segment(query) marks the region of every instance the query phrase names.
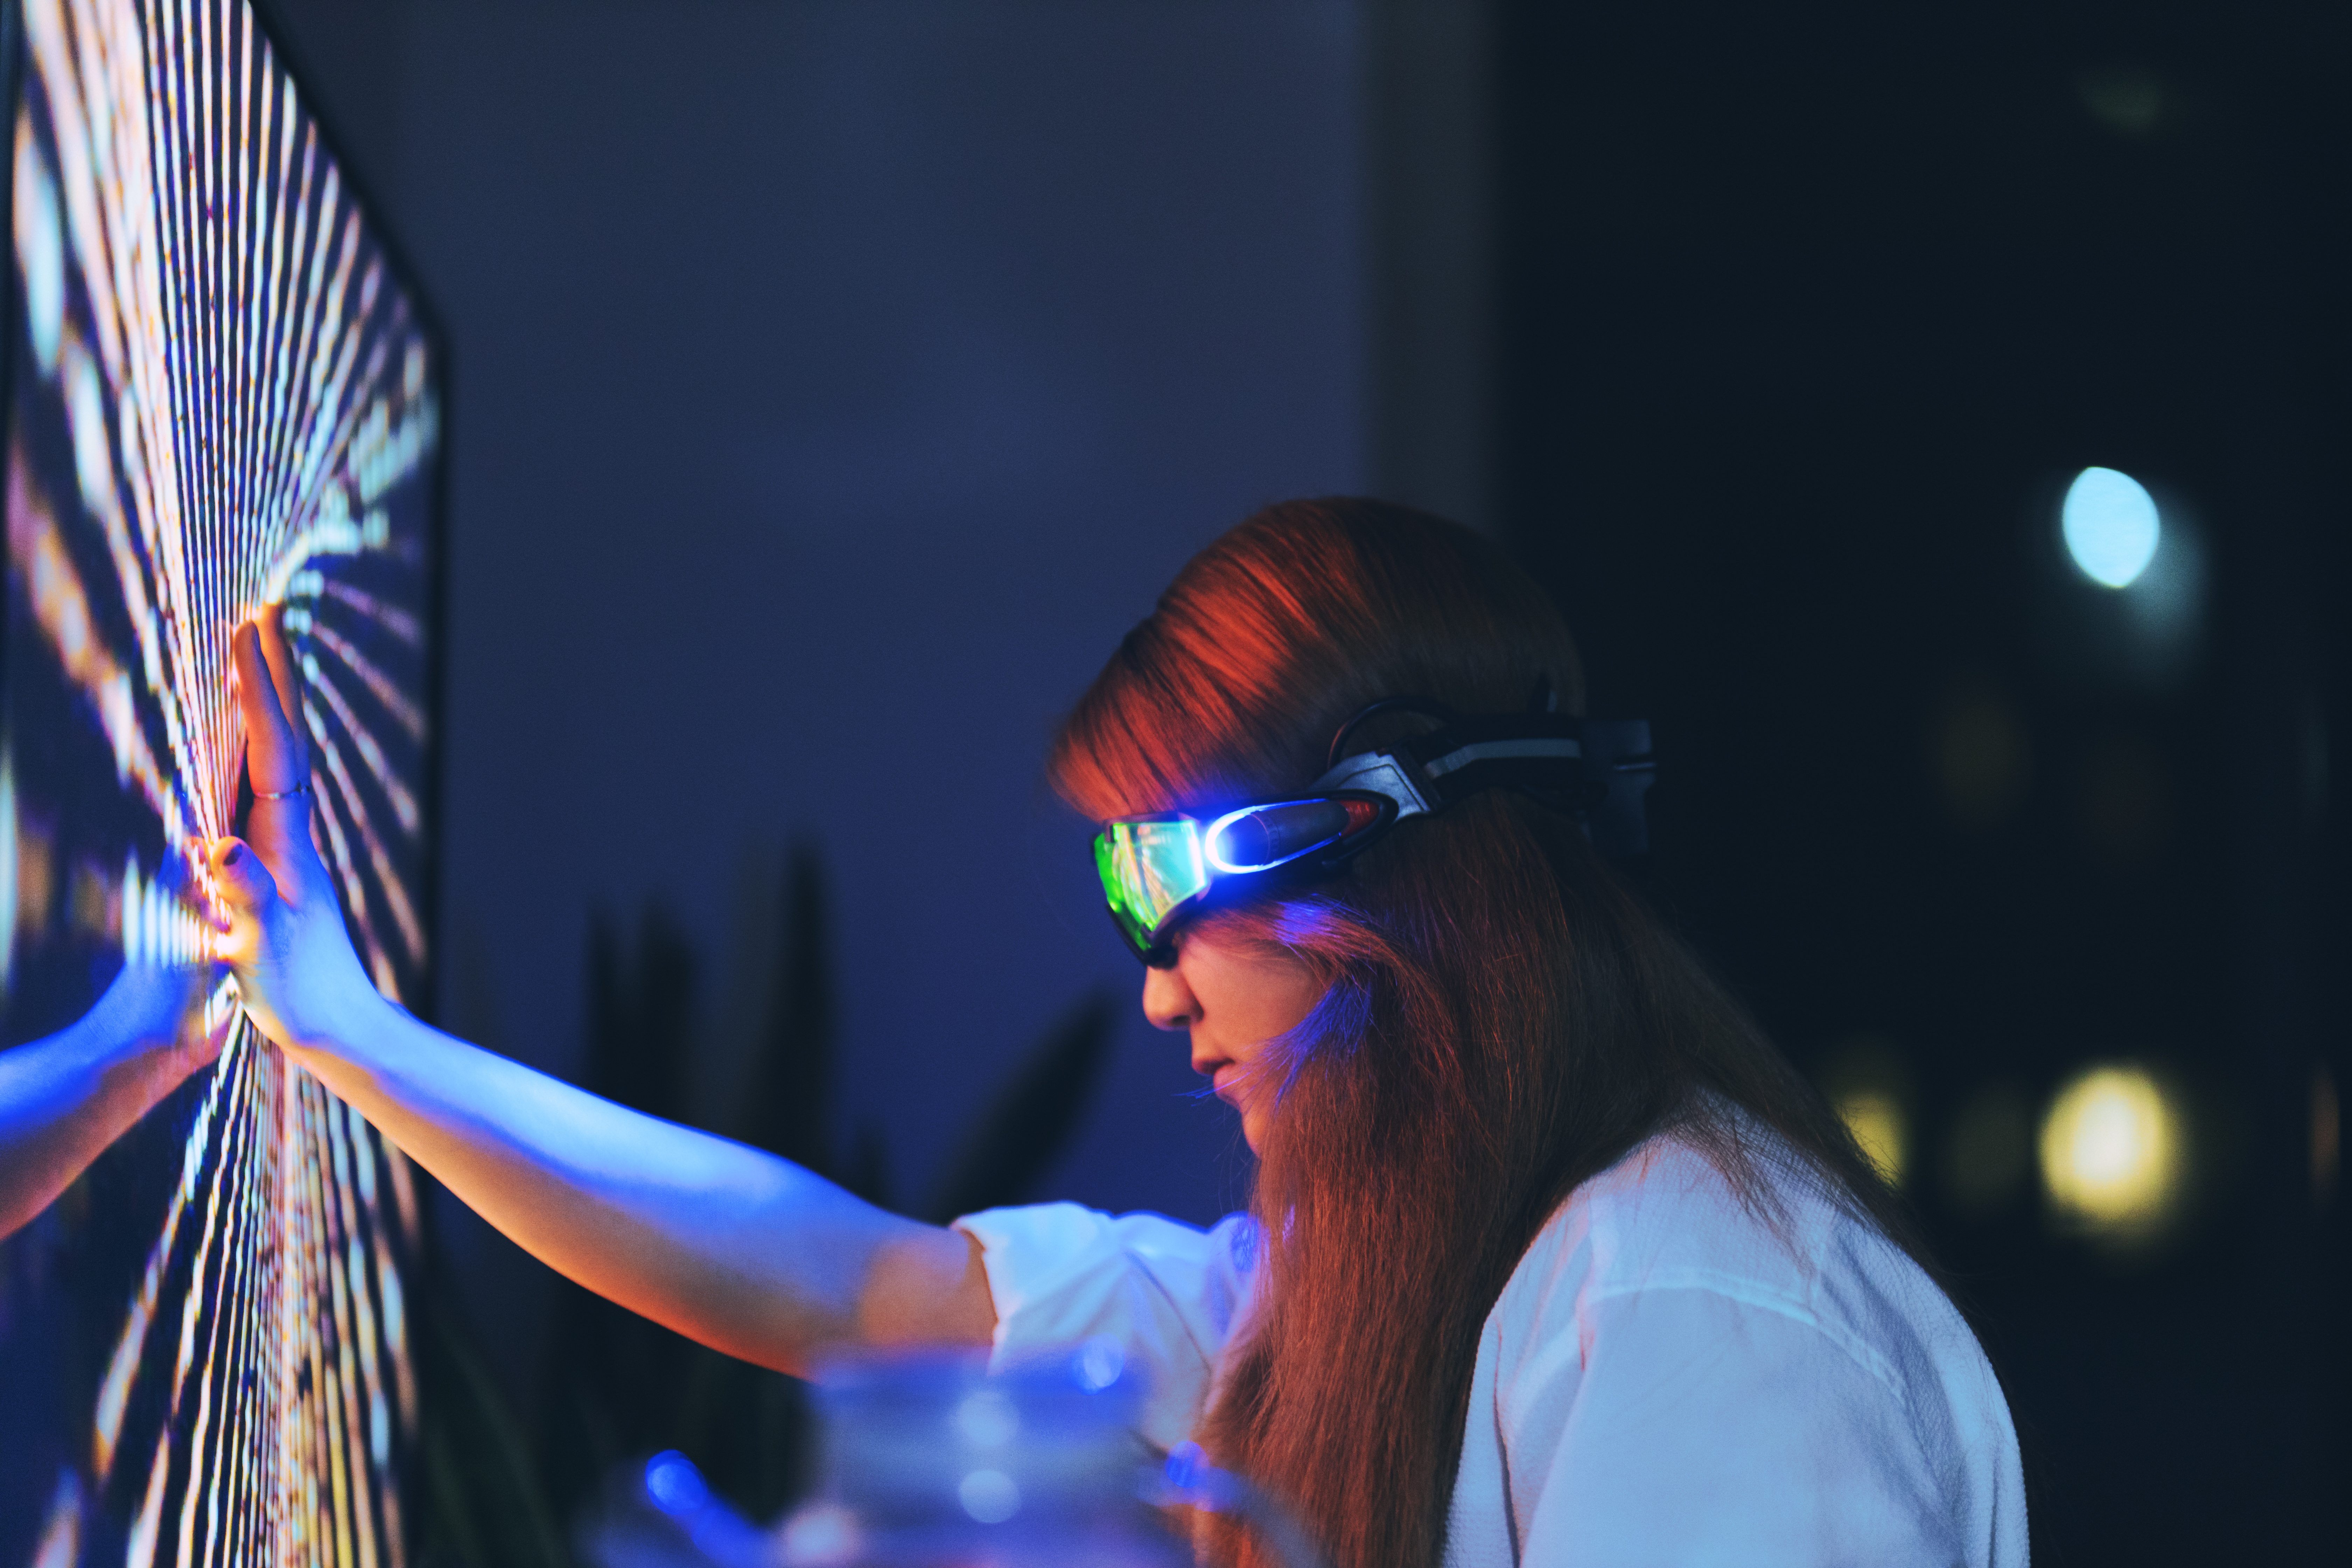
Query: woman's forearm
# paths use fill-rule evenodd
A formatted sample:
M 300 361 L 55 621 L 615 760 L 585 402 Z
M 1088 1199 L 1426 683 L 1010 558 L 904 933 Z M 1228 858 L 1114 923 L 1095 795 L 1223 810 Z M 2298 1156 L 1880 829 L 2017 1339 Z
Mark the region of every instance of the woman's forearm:
M 635 1112 L 444 1034 L 386 1005 L 352 1019 L 331 1049 L 296 1050 L 294 1057 L 505 1235 L 557 1270 L 623 1305 L 732 1355 L 798 1373 L 834 1349 L 920 1342 L 985 1343 L 993 1330 L 993 1306 L 968 1237 L 887 1214 L 794 1164 L 738 1143 Z
M 51 1037 L 0 1052 L 0 1237 L 6 1237 L 39 1215 L 99 1156 L 187 1076 L 201 1059 L 170 1039 L 111 1030 L 102 1009 Z

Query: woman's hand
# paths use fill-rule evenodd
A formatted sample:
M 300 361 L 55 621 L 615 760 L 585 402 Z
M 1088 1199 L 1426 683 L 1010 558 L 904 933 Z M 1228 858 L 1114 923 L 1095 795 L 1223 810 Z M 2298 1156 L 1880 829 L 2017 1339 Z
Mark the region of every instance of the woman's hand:
M 292 719 L 301 713 L 299 686 L 275 607 L 238 628 L 233 641 L 237 700 L 246 737 L 246 768 L 255 798 L 244 838 L 223 838 L 210 846 L 209 861 L 228 925 L 215 939 L 215 951 L 237 973 L 244 1008 L 266 1035 L 284 1047 L 332 1049 L 385 1005 L 352 946 L 333 882 L 310 837 L 310 772 L 307 742 Z
M 207 963 L 160 964 L 143 963 L 127 963 L 76 1027 L 116 1056 L 152 1055 L 174 1084 L 216 1059 L 226 1039 L 228 1020 L 207 1020 L 203 1014 L 208 983 L 215 972 Z
M 0 1052 L 0 1238 L 37 1216 L 100 1154 L 171 1090 L 217 1057 L 227 1034 L 226 1022 L 204 1018 L 203 1004 L 210 965 L 127 964 L 87 1015 L 55 1036 Z

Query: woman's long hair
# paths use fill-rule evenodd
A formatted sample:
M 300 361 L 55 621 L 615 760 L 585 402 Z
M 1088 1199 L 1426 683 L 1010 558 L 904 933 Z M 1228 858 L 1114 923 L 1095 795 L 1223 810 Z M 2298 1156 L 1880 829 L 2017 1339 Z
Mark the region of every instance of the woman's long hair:
M 1596 857 L 1576 822 L 1526 796 L 1492 790 L 1430 821 L 1406 823 L 1328 880 L 1288 887 L 1210 918 L 1224 940 L 1275 945 L 1305 961 L 1328 985 L 1314 1013 L 1269 1053 L 1282 1096 L 1265 1133 L 1254 1200 L 1262 1246 L 1255 1307 L 1223 1368 L 1202 1438 L 1213 1456 L 1288 1500 L 1320 1535 L 1338 1568 L 1433 1568 L 1440 1559 L 1482 1323 L 1524 1250 L 1569 1193 L 1654 1133 L 1671 1130 L 1704 1152 L 1769 1222 L 1775 1175 L 1811 1181 L 1916 1252 L 1889 1195 L 1835 1116 L 1696 961 Z M 1050 767 L 1062 795 L 1093 818 L 1215 805 L 1303 787 L 1319 774 L 1336 728 L 1376 700 L 1411 694 L 1484 715 L 1526 710 L 1541 690 L 1582 711 L 1581 669 L 1566 626 L 1543 592 L 1487 540 L 1426 514 L 1363 500 L 1284 503 L 1251 517 L 1195 557 L 1122 645 L 1062 728 Z M 1353 750 L 1428 722 L 1402 714 L 1370 724 Z M 1250 1542 L 1223 1532 L 1207 1542 L 1216 1556 L 1248 1562 Z

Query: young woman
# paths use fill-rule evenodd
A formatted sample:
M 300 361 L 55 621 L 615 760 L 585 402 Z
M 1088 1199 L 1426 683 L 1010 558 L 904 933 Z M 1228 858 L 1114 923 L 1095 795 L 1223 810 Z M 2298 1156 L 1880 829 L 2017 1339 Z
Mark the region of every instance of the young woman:
M 241 634 L 237 652 L 256 808 L 249 840 L 215 847 L 246 1004 L 266 1031 L 495 1225 L 572 1279 L 719 1349 L 796 1373 L 838 1348 L 947 1342 L 1020 1351 L 1109 1333 L 1153 1376 L 1144 1436 L 1163 1447 L 1195 1436 L 1215 1458 L 1291 1500 L 1343 1568 L 1527 1563 L 2023 1563 L 2027 1542 L 2017 1444 L 1998 1384 L 1965 1323 L 1922 1268 L 1895 1205 L 1836 1121 L 1736 1005 L 1608 869 L 1573 813 L 1506 766 L 1480 775 L 1463 762 L 1545 750 L 1491 742 L 1536 707 L 1581 710 L 1580 667 L 1556 610 L 1491 544 L 1450 523 L 1375 502 L 1286 504 L 1245 521 L 1192 562 L 1085 695 L 1055 746 L 1051 773 L 1064 795 L 1098 822 L 1107 896 L 1146 963 L 1141 1003 L 1235 1109 L 1260 1163 L 1253 1210 L 1204 1234 L 1149 1215 L 1116 1218 L 1062 1205 L 989 1212 L 940 1231 L 882 1213 L 776 1158 L 629 1112 L 435 1031 L 381 1001 L 355 959 L 307 830 L 306 762 L 279 696 L 294 689 L 275 633 Z M 1184 898 L 1149 876 L 1153 833 L 1198 833 L 1240 805 L 1338 798 L 1348 845 Z M 1442 809 L 1413 817 L 1318 779 L 1449 725 L 1474 738 L 1418 776 L 1465 768 Z M 1259 859 L 1211 835 L 1212 860 L 1254 868 L 1289 827 L 1262 816 Z M 1248 1542 L 1216 1537 L 1213 1556 L 1247 1559 Z

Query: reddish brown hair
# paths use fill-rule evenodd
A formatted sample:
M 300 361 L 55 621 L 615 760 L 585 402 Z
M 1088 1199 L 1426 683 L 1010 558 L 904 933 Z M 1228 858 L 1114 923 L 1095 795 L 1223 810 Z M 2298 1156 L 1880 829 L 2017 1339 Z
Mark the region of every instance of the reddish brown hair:
M 1595 856 L 1575 822 L 1532 800 L 1496 791 L 1395 832 L 1328 881 L 1290 888 L 1213 918 L 1223 936 L 1286 948 L 1328 982 L 1322 1004 L 1279 1047 L 1286 1087 L 1266 1132 L 1254 1200 L 1264 1253 L 1247 1338 L 1228 1354 L 1202 1439 L 1215 1457 L 1288 1499 L 1323 1539 L 1338 1568 L 1433 1568 L 1440 1559 L 1481 1327 L 1523 1250 L 1568 1194 L 1654 1133 L 1672 1128 L 1707 1153 L 1768 1220 L 1775 1217 L 1762 1161 L 1781 1161 L 1909 1244 L 1889 1198 L 1842 1125 L 1698 963 Z M 1375 501 L 1335 500 L 1282 504 L 1246 520 L 1193 559 L 1118 649 L 1062 729 L 1050 764 L 1060 793 L 1093 818 L 1209 805 L 1300 787 L 1319 774 L 1336 727 L 1375 700 L 1409 693 L 1486 714 L 1525 709 L 1540 681 L 1580 712 L 1581 668 L 1566 626 L 1547 596 L 1488 540 L 1433 517 Z M 1425 721 L 1402 716 L 1368 727 L 1352 750 Z M 1247 1562 L 1249 1542 L 1217 1534 L 1213 1554 Z

